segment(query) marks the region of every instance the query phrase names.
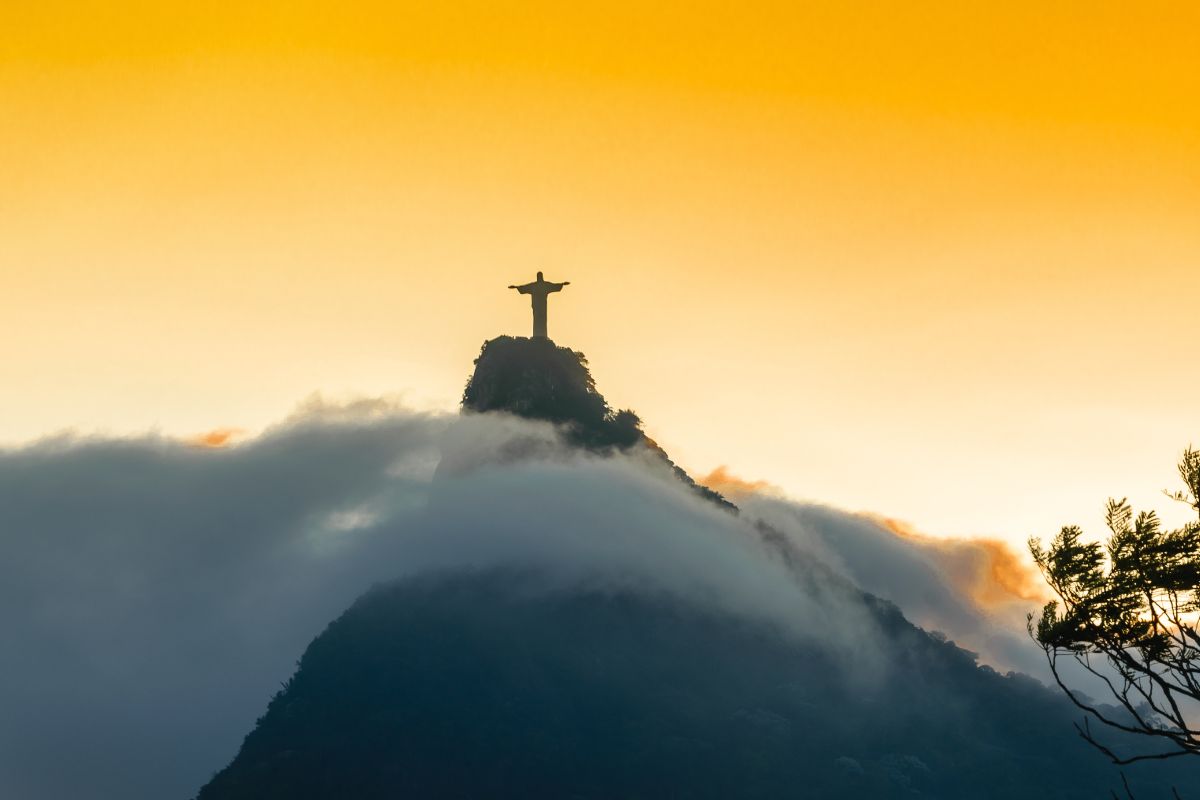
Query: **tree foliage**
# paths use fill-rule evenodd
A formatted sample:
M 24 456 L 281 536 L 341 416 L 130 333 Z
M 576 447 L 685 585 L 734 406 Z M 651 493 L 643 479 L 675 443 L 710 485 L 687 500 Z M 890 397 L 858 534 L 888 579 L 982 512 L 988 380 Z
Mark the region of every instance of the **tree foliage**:
M 647 447 L 666 463 L 681 481 L 702 497 L 729 510 L 737 507 L 715 491 L 699 484 L 669 458 L 666 452 L 644 434 L 639 416 L 630 409 L 613 410 L 597 388 L 583 353 L 559 346 L 547 339 L 501 336 L 484 343 L 462 397 L 463 410 L 480 413 L 503 412 L 530 419 L 538 419 L 557 424 L 570 444 L 601 453 L 624 451 L 639 445 Z
M 1039 619 L 1029 616 L 1029 632 L 1044 650 L 1057 683 L 1085 714 L 1079 733 L 1118 764 L 1200 753 L 1200 634 L 1196 629 L 1200 605 L 1200 521 L 1192 521 L 1177 529 L 1167 529 L 1154 511 L 1135 513 L 1127 500 L 1108 500 L 1106 518 L 1110 534 L 1106 545 L 1085 541 L 1079 526 L 1065 526 L 1046 548 L 1036 537 L 1029 542 L 1031 553 L 1058 600 L 1046 604 Z M 1188 447 L 1177 466 L 1186 489 L 1168 493 L 1168 497 L 1188 505 L 1200 515 L 1200 451 Z M 1116 753 L 1097 738 L 1089 723 L 1093 719 L 1111 728 L 1146 737 L 1162 746 L 1132 755 Z M 1060 661 L 1067 657 L 1100 682 L 1115 705 L 1101 703 L 1066 685 Z
M 502 336 L 484 343 L 462 398 L 463 408 L 475 412 L 502 411 L 526 418 L 545 420 L 563 426 L 570 440 L 575 444 L 597 450 L 626 448 L 643 440 L 640 420 L 632 410 L 613 411 L 596 387 L 583 354 L 555 344 L 547 339 Z

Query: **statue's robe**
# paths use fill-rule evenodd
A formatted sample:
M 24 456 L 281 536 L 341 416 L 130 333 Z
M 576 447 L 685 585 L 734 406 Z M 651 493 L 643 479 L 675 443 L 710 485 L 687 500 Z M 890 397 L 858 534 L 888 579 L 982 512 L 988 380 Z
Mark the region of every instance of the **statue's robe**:
M 533 338 L 548 338 L 547 329 L 547 294 L 561 291 L 565 283 L 556 283 L 540 279 L 533 282 L 515 287 L 520 294 L 527 294 L 531 296 L 533 316 Z

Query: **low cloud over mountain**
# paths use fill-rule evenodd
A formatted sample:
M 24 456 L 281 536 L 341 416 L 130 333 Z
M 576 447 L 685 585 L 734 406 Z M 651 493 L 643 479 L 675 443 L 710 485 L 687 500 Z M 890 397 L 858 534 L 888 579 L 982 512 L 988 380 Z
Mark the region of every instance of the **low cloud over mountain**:
M 751 500 L 739 516 L 693 492 L 649 449 L 602 457 L 563 445 L 553 427 L 504 415 L 429 416 L 378 403 L 313 408 L 258 437 L 230 447 L 200 447 L 166 439 L 46 441 L 0 454 L 0 616 L 7 644 L 0 650 L 0 795 L 34 799 L 76 796 L 187 797 L 228 760 L 310 640 L 374 583 L 511 570 L 536 573 L 529 592 L 632 595 L 745 622 L 826 659 L 860 688 L 886 680 L 895 658 L 874 611 L 843 576 L 960 638 L 962 646 L 989 651 L 990 644 L 965 637 L 987 631 L 952 578 L 912 540 L 895 537 L 862 518 L 774 499 Z M 771 521 L 783 543 L 762 535 L 761 520 Z M 812 563 L 797 580 L 796 558 Z

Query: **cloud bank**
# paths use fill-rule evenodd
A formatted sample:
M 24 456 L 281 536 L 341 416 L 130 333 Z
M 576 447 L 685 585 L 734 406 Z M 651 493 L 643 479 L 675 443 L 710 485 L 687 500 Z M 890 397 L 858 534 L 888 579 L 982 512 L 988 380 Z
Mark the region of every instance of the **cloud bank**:
M 234 446 L 205 447 L 159 438 L 127 440 L 53 440 L 0 454 L 0 623 L 6 635 L 0 658 L 0 795 L 36 800 L 74 796 L 187 797 L 230 757 L 308 642 L 372 583 L 445 570 L 532 567 L 547 576 L 546 592 L 582 586 L 666 593 L 720 612 L 752 617 L 871 670 L 887 668 L 869 652 L 873 620 L 839 582 L 816 570 L 804 581 L 753 531 L 756 520 L 770 522 L 792 546 L 959 639 L 962 645 L 1004 657 L 1009 644 L 918 541 L 894 536 L 874 522 L 834 511 L 748 495 L 741 517 L 698 499 L 652 456 L 597 459 L 563 447 L 549 426 L 490 415 L 461 418 L 418 414 L 378 402 L 339 407 L 314 407 L 259 437 Z

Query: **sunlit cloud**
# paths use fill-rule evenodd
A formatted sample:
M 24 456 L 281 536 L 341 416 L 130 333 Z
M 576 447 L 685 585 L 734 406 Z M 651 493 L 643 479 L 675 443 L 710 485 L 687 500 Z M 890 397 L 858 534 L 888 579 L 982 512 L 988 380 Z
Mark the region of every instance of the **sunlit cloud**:
M 187 444 L 198 447 L 217 448 L 226 447 L 245 436 L 246 432 L 244 429 L 235 427 L 222 427 L 188 437 L 184 440 Z
M 730 472 L 728 467 L 724 465 L 719 465 L 708 474 L 698 479 L 697 482 L 725 496 L 735 500 L 739 498 L 754 494 L 781 495 L 783 490 L 766 480 L 750 480 L 744 479 Z
M 868 514 L 867 517 L 901 538 L 918 543 L 931 555 L 943 574 L 957 589 L 984 609 L 991 609 L 1019 601 L 1044 603 L 1049 597 L 1045 584 L 1030 561 L 1022 557 L 1008 544 L 998 540 L 982 538 L 977 539 L 941 538 L 925 534 L 909 523 L 890 517 Z

